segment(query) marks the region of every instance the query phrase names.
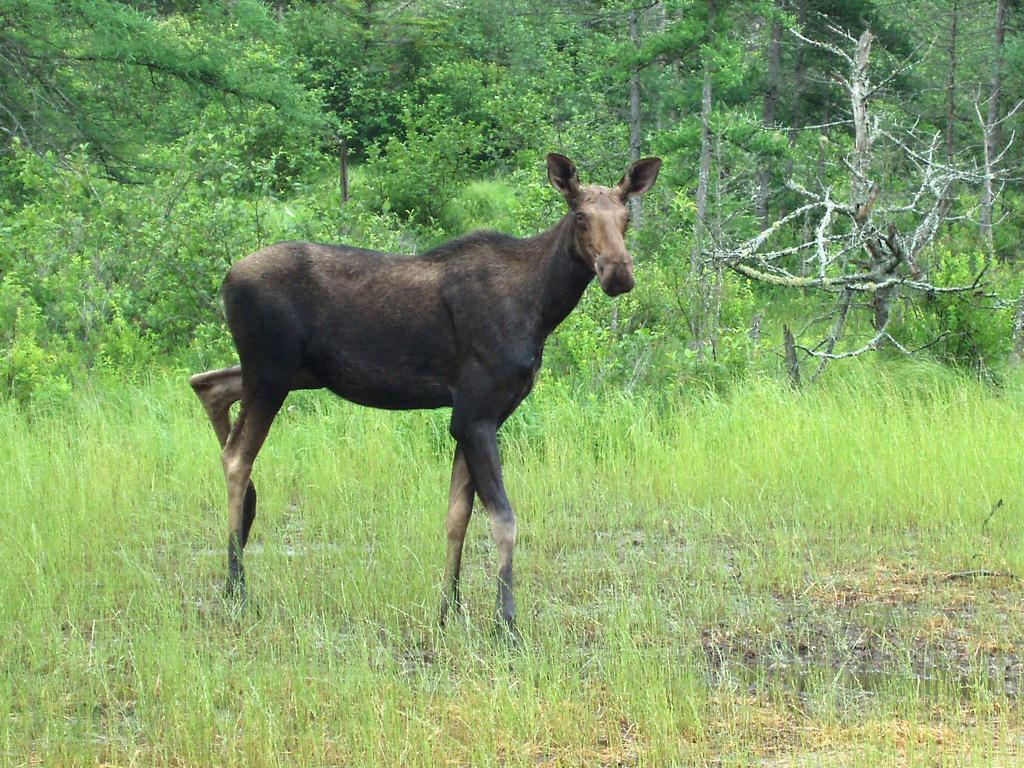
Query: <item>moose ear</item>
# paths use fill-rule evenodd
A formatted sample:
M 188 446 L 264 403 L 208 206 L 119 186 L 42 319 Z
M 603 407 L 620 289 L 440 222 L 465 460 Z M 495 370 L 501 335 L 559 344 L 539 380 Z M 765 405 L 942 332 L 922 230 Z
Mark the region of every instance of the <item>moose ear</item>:
M 564 195 L 571 205 L 579 192 L 579 183 L 577 171 L 571 160 L 564 156 L 556 153 L 550 153 L 547 158 L 548 177 L 552 186 Z
M 623 201 L 646 192 L 654 183 L 659 173 L 663 161 L 659 158 L 645 158 L 634 163 L 626 172 L 617 186 L 617 191 Z

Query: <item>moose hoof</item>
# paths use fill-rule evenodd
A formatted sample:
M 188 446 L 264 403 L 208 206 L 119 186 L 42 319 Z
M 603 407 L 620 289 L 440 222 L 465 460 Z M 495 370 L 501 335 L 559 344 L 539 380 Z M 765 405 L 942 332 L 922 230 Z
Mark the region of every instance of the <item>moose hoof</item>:
M 227 578 L 224 590 L 225 599 L 240 604 L 245 604 L 247 593 L 244 577 L 236 576 Z
M 463 614 L 463 607 L 460 599 L 451 600 L 446 597 L 442 599 L 439 616 L 439 626 L 443 629 L 446 625 L 449 618 L 457 618 Z
M 497 615 L 495 622 L 496 632 L 499 639 L 507 643 L 510 647 L 519 648 L 522 646 L 522 636 L 513 617 Z

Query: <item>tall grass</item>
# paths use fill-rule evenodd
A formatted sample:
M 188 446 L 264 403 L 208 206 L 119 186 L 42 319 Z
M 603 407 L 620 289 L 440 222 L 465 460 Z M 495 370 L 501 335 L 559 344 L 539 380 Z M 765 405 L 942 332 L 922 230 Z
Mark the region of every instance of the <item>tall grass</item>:
M 930 368 L 872 367 L 797 394 L 771 380 L 751 379 L 724 396 L 707 393 L 668 397 L 578 392 L 546 379 L 502 431 L 505 477 L 520 523 L 516 569 L 523 647 L 507 648 L 490 631 L 495 587 L 488 525 L 473 520 L 464 565 L 465 619 L 440 632 L 435 626 L 444 548 L 443 520 L 451 452 L 446 413 L 388 413 L 363 409 L 315 392 L 291 397 L 256 465 L 260 506 L 247 558 L 252 606 L 242 615 L 221 599 L 226 541 L 225 497 L 214 436 L 180 375 L 129 386 L 94 382 L 58 411 L 0 405 L 0 750 L 11 765 L 454 765 L 735 764 L 819 754 L 850 764 L 936 764 L 951 744 L 980 764 L 1013 751 L 1022 731 L 1009 659 L 1019 651 L 1024 621 L 1016 582 L 985 576 L 973 581 L 960 572 L 1024 573 L 1024 479 L 1020 470 L 1024 396 Z

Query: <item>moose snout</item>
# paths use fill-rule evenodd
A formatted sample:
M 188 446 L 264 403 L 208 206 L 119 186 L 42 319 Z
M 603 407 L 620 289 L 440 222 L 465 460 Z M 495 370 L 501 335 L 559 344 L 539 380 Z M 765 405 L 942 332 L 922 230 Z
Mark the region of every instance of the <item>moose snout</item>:
M 599 259 L 594 266 L 602 288 L 608 296 L 614 297 L 627 292 L 633 288 L 635 283 L 631 261 L 628 256 L 621 259 L 613 260 L 609 259 L 605 260 Z

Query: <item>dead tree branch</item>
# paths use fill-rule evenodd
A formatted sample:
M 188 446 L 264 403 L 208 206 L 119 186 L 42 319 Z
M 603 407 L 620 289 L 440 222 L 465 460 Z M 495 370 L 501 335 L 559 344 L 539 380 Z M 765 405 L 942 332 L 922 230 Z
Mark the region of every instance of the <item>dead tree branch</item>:
M 903 127 L 893 119 L 872 114 L 871 99 L 880 89 L 870 79 L 871 31 L 865 30 L 858 39 L 837 28 L 831 28 L 838 43 L 811 39 L 796 29 L 788 30 L 796 39 L 834 55 L 844 67 L 832 77 L 846 92 L 852 120 L 839 122 L 853 126 L 853 146 L 848 156 L 838 159 L 848 176 L 847 190 L 840 190 L 835 179 L 814 178 L 810 184 L 789 179 L 786 186 L 804 200 L 802 204 L 764 227 L 755 235 L 732 245 L 717 243 L 706 257 L 747 278 L 775 286 L 837 294 L 835 308 L 826 316 L 835 318 L 825 337 L 814 345 L 786 345 L 820 361 L 810 380 L 817 378 L 828 361 L 855 357 L 887 345 L 908 356 L 939 341 L 947 333 L 918 349 L 909 349 L 890 333 L 891 307 L 903 294 L 979 294 L 984 267 L 970 284 L 951 286 L 933 284 L 919 263 L 922 253 L 933 242 L 944 222 L 974 215 L 971 210 L 953 213 L 955 187 L 989 183 L 987 201 L 998 196 L 1001 170 L 996 166 L 1007 150 L 986 152 L 984 165 L 939 157 L 943 146 L 942 133 L 924 133 L 915 122 Z M 874 336 L 854 348 L 840 351 L 842 337 L 848 326 L 856 295 L 866 295 Z M 887 176 L 877 167 L 882 156 L 900 158 L 917 180 L 907 191 L 884 187 L 878 182 Z M 802 223 L 805 236 L 792 243 L 796 222 Z M 976 112 L 983 129 L 992 132 L 977 104 Z M 1019 103 L 1000 122 L 1006 121 L 1023 106 Z M 880 79 L 884 86 L 898 71 Z

